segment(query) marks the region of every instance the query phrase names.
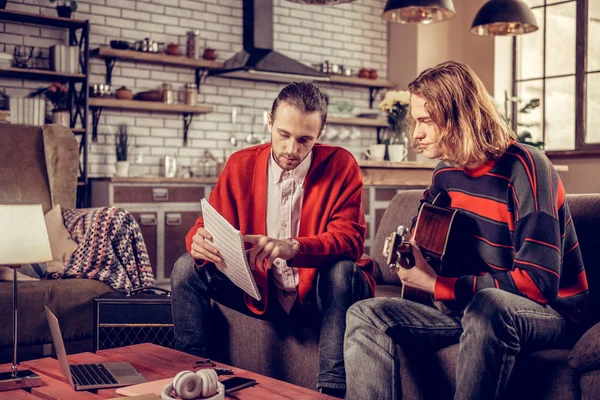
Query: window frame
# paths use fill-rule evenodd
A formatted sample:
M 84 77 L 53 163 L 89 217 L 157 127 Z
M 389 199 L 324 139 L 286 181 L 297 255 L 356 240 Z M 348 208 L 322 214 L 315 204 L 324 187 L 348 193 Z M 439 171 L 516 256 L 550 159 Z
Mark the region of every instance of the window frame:
M 586 71 L 587 62 L 588 40 L 589 0 L 575 0 L 576 7 L 575 56 L 575 150 L 547 150 L 545 154 L 560 156 L 575 156 L 600 155 L 600 143 L 585 143 L 587 118 L 587 83 L 586 76 L 590 73 L 600 73 L 600 70 Z M 549 0 L 545 0 L 543 5 L 531 7 L 531 9 L 543 9 L 544 20 L 542 64 L 543 76 L 535 80 L 542 80 L 542 141 L 546 142 L 546 87 L 548 79 L 566 76 L 574 76 L 570 74 L 547 77 L 546 73 L 547 19 L 548 7 L 564 4 L 573 2 L 570 0 L 558 1 L 547 4 Z M 518 96 L 518 84 L 535 79 L 518 79 L 517 75 L 519 66 L 517 37 L 512 38 L 512 97 Z M 511 112 L 513 117 L 511 121 L 512 129 L 516 132 L 517 128 L 518 104 L 512 103 Z

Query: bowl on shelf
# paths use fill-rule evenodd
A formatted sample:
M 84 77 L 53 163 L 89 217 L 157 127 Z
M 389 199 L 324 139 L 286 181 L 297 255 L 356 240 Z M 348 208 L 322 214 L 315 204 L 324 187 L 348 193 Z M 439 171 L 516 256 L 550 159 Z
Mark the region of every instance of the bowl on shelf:
M 212 61 L 216 60 L 217 57 L 216 50 L 211 48 L 206 48 L 203 53 L 202 57 L 203 59 Z
M 162 101 L 162 95 L 161 91 L 157 90 L 152 90 L 148 91 L 140 92 L 135 95 L 135 99 L 137 100 L 148 101 Z
M 128 50 L 131 48 L 131 44 L 129 42 L 121 40 L 111 40 L 110 43 L 110 47 L 114 49 L 123 50 Z
M 134 97 L 132 91 L 124 86 L 121 87 L 115 91 L 115 98 L 123 100 L 130 100 Z
M 176 56 L 180 55 L 179 47 L 178 44 L 174 43 L 170 43 L 169 46 L 168 44 L 165 51 L 167 55 L 171 55 Z

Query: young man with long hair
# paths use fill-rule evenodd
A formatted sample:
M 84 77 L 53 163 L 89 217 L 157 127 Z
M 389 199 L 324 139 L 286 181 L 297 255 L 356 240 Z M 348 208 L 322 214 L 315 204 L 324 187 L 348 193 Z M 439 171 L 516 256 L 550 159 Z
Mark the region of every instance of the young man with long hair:
M 404 258 L 399 264 L 398 275 L 403 285 L 430 293 L 435 303 L 396 298 L 362 300 L 349 309 L 344 347 L 349 399 L 392 399 L 400 397 L 401 389 L 396 345 L 413 350 L 433 351 L 460 342 L 456 374 L 455 399 L 491 399 L 501 397 L 505 390 L 518 352 L 553 346 L 563 339 L 569 326 L 578 320 L 587 296 L 587 281 L 575 230 L 561 181 L 555 169 L 541 150 L 516 142 L 516 135 L 505 124 L 480 80 L 468 66 L 457 62 L 447 62 L 424 71 L 408 86 L 411 93 L 409 127 L 414 147 L 428 158 L 441 160 L 433 174 L 432 184 L 424 193 L 422 203 L 431 203 L 440 194 L 450 199 L 450 208 L 457 209 L 467 224 L 472 245 L 459 251 L 474 255 L 470 263 L 449 266 L 458 273 L 452 276 L 441 276 L 426 262 L 416 242 L 411 242 L 415 265 L 409 266 Z M 454 306 L 450 312 L 442 305 L 445 301 Z
M 211 243 L 212 234 L 205 229 L 203 219 L 199 218 L 186 237 L 188 252 L 178 260 L 171 276 L 172 290 L 172 304 L 176 342 L 180 350 L 201 356 L 208 356 L 211 320 L 210 299 L 251 316 L 266 319 L 295 319 L 307 324 L 314 320 L 320 323 L 318 390 L 343 398 L 345 390 L 345 376 L 343 362 L 343 342 L 347 309 L 356 301 L 370 297 L 373 292 L 372 263 L 365 259 L 361 260 L 366 224 L 362 207 L 362 174 L 352 154 L 342 148 L 316 143 L 326 123 L 327 103 L 324 95 L 311 83 L 292 83 L 281 90 L 273 104 L 268 123 L 272 143 L 250 147 L 234 153 L 229 159 L 210 196 L 210 204 L 234 226 L 242 232 L 249 251 L 248 260 L 263 299 L 259 302 L 246 295 L 215 267 L 222 260 L 218 251 Z

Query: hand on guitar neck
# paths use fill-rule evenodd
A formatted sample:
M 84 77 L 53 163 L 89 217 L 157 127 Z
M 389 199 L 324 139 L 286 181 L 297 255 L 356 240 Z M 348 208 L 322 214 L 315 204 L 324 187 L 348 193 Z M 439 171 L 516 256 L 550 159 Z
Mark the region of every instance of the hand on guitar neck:
M 400 228 L 397 233 L 394 234 L 399 240 L 396 246 L 396 255 L 384 252 L 387 258 L 388 264 L 391 270 L 397 274 L 403 285 L 432 294 L 434 291 L 437 274 L 433 268 L 428 264 L 419 247 L 414 241 L 409 241 L 403 238 L 403 233 Z M 386 244 L 384 247 L 388 246 L 387 239 L 392 240 L 397 240 L 391 237 L 386 239 Z
M 429 293 L 433 293 L 437 276 L 441 272 L 443 256 L 446 250 L 446 246 L 456 211 L 436 206 L 425 202 L 417 217 L 412 240 L 408 239 L 409 232 L 404 226 L 400 226 L 397 231 L 392 233 L 385 241 L 383 253 L 389 268 L 400 277 L 403 285 L 412 288 Z

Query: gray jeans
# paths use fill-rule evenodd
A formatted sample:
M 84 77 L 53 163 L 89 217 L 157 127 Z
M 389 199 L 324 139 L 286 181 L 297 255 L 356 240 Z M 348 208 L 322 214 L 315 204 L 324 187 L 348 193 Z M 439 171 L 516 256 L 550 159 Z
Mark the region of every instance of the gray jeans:
M 505 390 L 518 353 L 523 350 L 528 351 L 551 347 L 562 339 L 566 330 L 566 322 L 555 310 L 514 294 L 496 289 L 484 289 L 474 295 L 461 316 L 449 316 L 443 314 L 435 308 L 400 298 L 378 298 L 361 301 L 351 307 L 348 312 L 344 348 L 344 356 L 347 378 L 347 399 L 399 399 L 401 395 L 400 368 L 396 345 L 409 349 L 432 351 L 460 342 L 457 366 L 455 399 L 489 399 L 500 398 Z

